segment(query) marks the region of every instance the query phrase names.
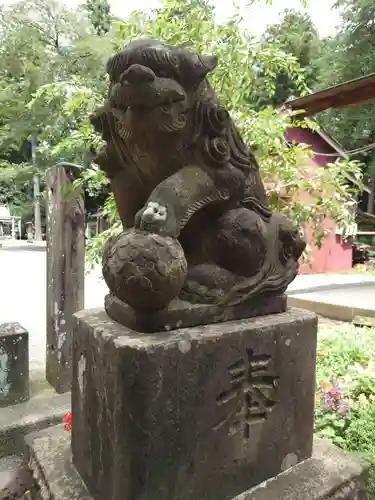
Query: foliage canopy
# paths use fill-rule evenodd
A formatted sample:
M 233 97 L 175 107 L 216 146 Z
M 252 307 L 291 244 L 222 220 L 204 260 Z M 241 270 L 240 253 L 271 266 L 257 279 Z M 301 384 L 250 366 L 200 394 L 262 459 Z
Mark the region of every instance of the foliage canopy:
M 301 159 L 310 153 L 304 145 L 287 144 L 284 137 L 286 129 L 296 123 L 297 118 L 270 106 L 280 101 L 279 92 L 280 75 L 288 81 L 296 92 L 306 93 L 306 67 L 316 48 L 316 33 L 306 17 L 300 16 L 298 29 L 291 39 L 281 35 L 288 30 L 296 15 L 287 12 L 282 29 L 270 28 L 264 39 L 258 42 L 246 31 L 238 9 L 226 23 L 217 23 L 213 7 L 206 0 L 165 0 L 160 10 L 135 11 L 125 20 L 113 19 L 108 10 L 108 2 L 101 0 L 86 2 L 83 9 L 72 11 L 55 1 L 37 0 L 32 15 L 29 1 L 18 2 L 9 10 L 1 11 L 0 99 L 3 103 L 0 114 L 3 168 L 0 172 L 0 183 L 9 182 L 9 172 L 15 179 L 20 171 L 30 167 L 29 141 L 32 133 L 38 136 L 38 167 L 40 171 L 60 160 L 84 164 L 87 168 L 81 181 L 91 194 L 96 194 L 108 182 L 92 162 L 93 152 L 100 143 L 89 122 L 89 114 L 104 101 L 108 84 L 104 69 L 107 58 L 116 50 L 120 50 L 126 42 L 140 36 L 157 37 L 170 44 L 183 44 L 195 51 L 218 54 L 220 64 L 210 78 L 215 89 L 232 114 L 246 142 L 255 150 L 273 208 L 289 215 L 300 228 L 308 221 L 312 223 L 316 240 L 320 241 L 324 234 L 322 222 L 327 215 L 344 225 L 352 221 L 354 214 L 355 194 L 362 178 L 358 163 L 342 161 L 325 169 L 309 170 Z M 303 30 L 309 25 L 306 47 L 298 48 L 298 30 Z M 114 223 L 116 217 L 113 200 L 109 198 L 106 208 Z M 93 243 L 94 255 L 98 255 L 104 235 Z M 308 201 L 298 198 L 301 191 L 309 194 Z M 348 182 L 348 175 L 355 180 L 356 186 Z M 259 96 L 263 98 L 263 104 L 259 106 Z

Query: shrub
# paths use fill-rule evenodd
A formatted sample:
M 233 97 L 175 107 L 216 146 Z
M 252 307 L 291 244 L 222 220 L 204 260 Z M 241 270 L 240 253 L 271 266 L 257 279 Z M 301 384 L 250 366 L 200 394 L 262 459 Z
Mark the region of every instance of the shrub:
M 371 463 L 369 493 L 375 496 L 375 337 L 375 330 L 365 328 L 357 328 L 351 325 L 344 325 L 334 328 L 324 328 L 319 331 L 317 359 L 317 391 L 315 417 L 315 430 L 317 434 L 329 439 L 335 444 L 346 450 L 360 454 Z

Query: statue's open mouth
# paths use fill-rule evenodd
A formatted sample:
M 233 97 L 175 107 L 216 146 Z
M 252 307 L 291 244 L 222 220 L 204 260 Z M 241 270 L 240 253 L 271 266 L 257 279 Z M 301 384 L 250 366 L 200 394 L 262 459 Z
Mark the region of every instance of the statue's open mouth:
M 118 83 L 112 88 L 111 97 L 111 101 L 116 107 L 139 108 L 154 108 L 160 106 L 165 106 L 186 100 L 186 95 L 182 88 L 178 88 L 178 84 L 166 86 L 160 85 L 158 81 L 150 83 L 133 84 L 125 83 Z M 171 80 L 170 82 L 176 83 Z
M 182 87 L 178 82 L 171 78 L 159 77 L 149 68 L 137 65 L 133 65 L 122 73 L 119 82 L 112 87 L 110 99 L 116 107 L 125 108 L 153 108 L 161 106 L 166 106 L 186 100 L 186 93 Z

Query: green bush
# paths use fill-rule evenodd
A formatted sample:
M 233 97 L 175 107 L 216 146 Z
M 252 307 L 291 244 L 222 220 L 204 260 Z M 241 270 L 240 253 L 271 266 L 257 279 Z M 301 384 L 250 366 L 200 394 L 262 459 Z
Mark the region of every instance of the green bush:
M 343 325 L 335 328 L 324 328 L 319 331 L 317 359 L 317 386 L 315 418 L 315 431 L 320 435 L 329 439 L 335 444 L 346 450 L 360 454 L 371 463 L 369 493 L 375 496 L 375 343 L 375 329 L 357 328 L 351 325 Z

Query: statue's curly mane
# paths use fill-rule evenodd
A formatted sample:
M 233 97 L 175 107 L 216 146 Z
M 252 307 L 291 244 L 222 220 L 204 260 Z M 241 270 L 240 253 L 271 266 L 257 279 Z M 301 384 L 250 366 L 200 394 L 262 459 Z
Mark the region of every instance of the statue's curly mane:
M 225 169 L 229 164 L 243 173 L 246 181 L 245 195 L 243 201 L 243 205 L 255 210 L 267 219 L 273 214 L 269 208 L 268 201 L 260 176 L 258 163 L 253 153 L 246 145 L 228 112 L 219 102 L 207 79 L 203 82 L 208 91 L 203 94 L 203 99 L 197 99 L 194 117 L 194 131 L 192 141 L 199 141 L 205 162 L 214 169 Z

